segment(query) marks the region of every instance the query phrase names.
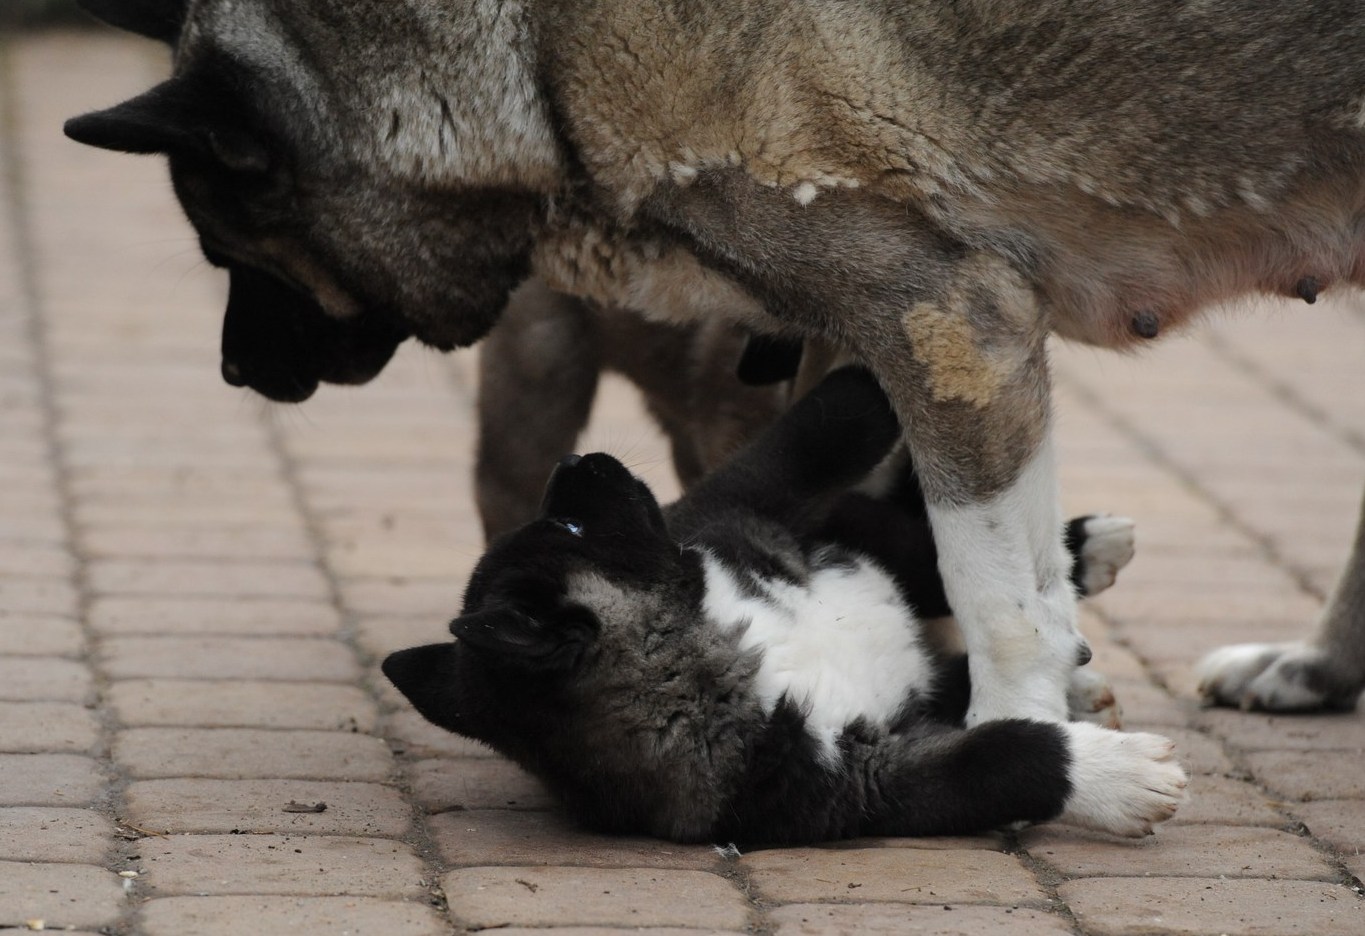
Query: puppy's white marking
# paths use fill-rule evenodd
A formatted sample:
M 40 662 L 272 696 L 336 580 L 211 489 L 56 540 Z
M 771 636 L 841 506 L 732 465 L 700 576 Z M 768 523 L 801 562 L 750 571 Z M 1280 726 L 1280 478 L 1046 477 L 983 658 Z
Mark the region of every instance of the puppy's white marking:
M 1186 798 L 1187 774 L 1174 758 L 1174 744 L 1164 737 L 1147 733 L 1122 733 L 1079 722 L 1063 726 L 1068 736 L 1072 761 L 1069 771 L 1072 790 L 1059 821 L 1072 823 L 1112 834 L 1134 837 L 1150 834 L 1154 825 L 1170 818 Z
M 920 640 L 912 612 L 901 599 L 894 581 L 871 561 L 859 557 L 852 566 L 834 566 L 816 570 L 805 587 L 781 581 L 755 580 L 763 596 L 747 595 L 731 571 L 712 556 L 702 554 L 706 580 L 705 614 L 723 630 L 742 630 L 739 647 L 763 654 L 755 685 L 766 711 L 771 713 L 783 694 L 807 711 L 807 728 L 820 743 L 827 761 L 835 759 L 837 738 L 848 723 L 861 717 L 881 726 L 891 723 L 906 700 L 906 686 L 932 687 L 933 671 Z
M 973 697 L 966 717 L 968 726 L 999 718 L 1022 717 L 1055 722 L 1066 722 L 1068 681 L 1083 642 L 1076 625 L 1075 596 L 1068 577 L 1071 560 L 1062 543 L 1059 500 L 1050 434 L 1016 481 L 990 501 L 964 506 L 928 504 L 949 604 L 954 609 L 969 656 Z
M 1067 695 L 1069 715 L 1073 721 L 1085 721 L 1115 730 L 1122 728 L 1122 709 L 1116 697 L 1109 679 L 1102 673 L 1088 667 L 1080 667 L 1073 671 Z
M 1089 518 L 1084 525 L 1086 537 L 1081 549 L 1080 558 L 1085 568 L 1082 578 L 1082 585 L 1087 596 L 1094 596 L 1109 588 L 1115 583 L 1119 571 L 1132 560 L 1135 550 L 1135 523 L 1131 518 L 1099 515 Z

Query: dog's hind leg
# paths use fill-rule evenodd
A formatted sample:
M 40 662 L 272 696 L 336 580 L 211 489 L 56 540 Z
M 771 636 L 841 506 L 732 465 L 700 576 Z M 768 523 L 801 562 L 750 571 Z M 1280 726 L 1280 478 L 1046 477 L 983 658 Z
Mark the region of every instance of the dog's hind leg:
M 1365 686 L 1365 504 L 1364 500 L 1352 554 L 1321 618 L 1317 635 L 1307 641 L 1272 644 L 1246 644 L 1223 647 L 1207 655 L 1197 666 L 1201 693 L 1209 703 L 1272 711 L 1352 710 Z

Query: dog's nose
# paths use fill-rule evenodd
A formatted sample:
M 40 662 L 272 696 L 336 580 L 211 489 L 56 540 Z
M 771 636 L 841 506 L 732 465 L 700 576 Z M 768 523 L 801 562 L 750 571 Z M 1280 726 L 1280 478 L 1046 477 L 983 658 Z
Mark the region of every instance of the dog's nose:
M 564 455 L 559 462 L 559 467 L 571 468 L 577 465 L 582 460 L 582 456 L 575 454 Z
M 231 386 L 236 387 L 242 387 L 246 386 L 246 380 L 237 364 L 227 359 L 223 359 L 221 366 L 221 373 L 225 382 Z

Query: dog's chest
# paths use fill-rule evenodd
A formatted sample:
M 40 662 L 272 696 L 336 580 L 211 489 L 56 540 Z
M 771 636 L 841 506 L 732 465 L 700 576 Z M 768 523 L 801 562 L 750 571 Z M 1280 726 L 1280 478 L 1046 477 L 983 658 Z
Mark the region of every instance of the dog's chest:
M 843 727 L 860 717 L 882 727 L 891 724 L 913 691 L 931 691 L 934 669 L 921 643 L 917 622 L 888 574 L 865 558 L 815 570 L 804 586 L 750 576 L 745 580 L 710 556 L 704 559 L 706 582 L 705 614 L 722 630 L 740 631 L 739 648 L 762 653 L 754 687 L 766 711 L 770 713 L 784 695 L 807 710 L 807 727 L 830 754 Z

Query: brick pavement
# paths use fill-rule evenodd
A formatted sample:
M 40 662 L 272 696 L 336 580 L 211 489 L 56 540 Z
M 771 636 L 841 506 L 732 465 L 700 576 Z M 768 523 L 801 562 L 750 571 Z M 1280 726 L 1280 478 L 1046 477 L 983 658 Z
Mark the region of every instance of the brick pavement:
M 405 349 L 382 379 L 364 389 L 327 388 L 303 407 L 274 408 L 220 383 L 216 347 L 224 283 L 202 263 L 169 195 L 162 163 L 91 152 L 60 137 L 63 118 L 143 89 L 165 72 L 164 52 L 137 41 L 89 32 L 0 38 L 0 924 L 122 933 L 446 933 L 479 928 L 593 934 L 644 927 L 654 932 L 1105 934 L 1357 934 L 1365 931 L 1359 880 L 1365 873 L 1365 717 L 1286 718 L 1198 710 L 1188 665 L 1205 648 L 1231 640 L 1299 635 L 1316 612 L 1350 535 L 1365 464 L 1365 304 L 1276 307 L 1166 343 L 1139 363 L 1085 350 L 1057 349 L 1064 491 L 1071 507 L 1128 513 L 1140 521 L 1139 556 L 1116 590 L 1084 614 L 1098 664 L 1116 679 L 1132 726 L 1171 733 L 1194 774 L 1192 803 L 1152 840 L 1120 843 L 1060 827 L 945 841 L 882 840 L 723 857 L 711 849 L 582 835 L 557 815 L 539 786 L 486 752 L 427 727 L 378 678 L 375 662 L 386 650 L 440 637 L 481 544 L 469 494 L 472 360 Z M 611 385 L 586 445 L 618 451 L 670 490 L 663 451 L 627 390 Z M 322 813 L 287 812 L 290 803 L 328 805 Z

